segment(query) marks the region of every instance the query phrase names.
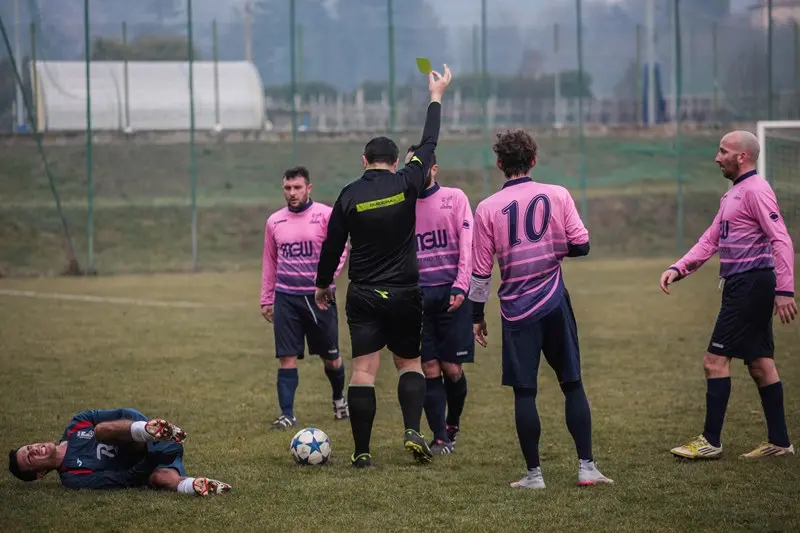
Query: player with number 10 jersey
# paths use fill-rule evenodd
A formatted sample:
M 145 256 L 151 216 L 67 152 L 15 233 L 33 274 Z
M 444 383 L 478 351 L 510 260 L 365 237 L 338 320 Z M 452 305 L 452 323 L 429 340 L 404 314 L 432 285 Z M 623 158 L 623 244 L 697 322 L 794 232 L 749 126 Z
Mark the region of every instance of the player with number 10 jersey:
M 500 133 L 494 148 L 497 158 L 497 166 L 505 173 L 506 181 L 501 190 L 478 204 L 474 219 L 473 250 L 473 272 L 469 297 L 473 302 L 473 317 L 475 340 L 485 347 L 487 330 L 483 314 L 484 303 L 488 300 L 493 261 L 497 257 L 501 280 L 498 294 L 502 319 L 502 384 L 514 388 L 517 432 L 528 469 L 526 476 L 511 486 L 526 488 L 545 488 L 539 462 L 538 445 L 541 428 L 535 401 L 540 357 L 542 352 L 557 376 L 566 400 L 567 425 L 575 441 L 579 459 L 578 482 L 582 485 L 612 482 L 596 469 L 592 456 L 591 435 L 591 413 L 582 383 L 576 322 L 562 276 L 561 263 L 564 258 L 583 256 L 589 253 L 589 235 L 567 190 L 559 186 L 534 182 L 529 175 L 537 160 L 537 145 L 531 136 L 523 130 Z

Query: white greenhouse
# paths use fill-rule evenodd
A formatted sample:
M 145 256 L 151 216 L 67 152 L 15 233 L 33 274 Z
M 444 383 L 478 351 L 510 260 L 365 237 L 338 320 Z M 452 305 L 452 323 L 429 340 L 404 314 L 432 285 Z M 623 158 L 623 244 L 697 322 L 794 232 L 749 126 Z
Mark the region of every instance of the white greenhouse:
M 91 93 L 92 129 L 99 131 L 173 131 L 188 130 L 190 125 L 189 62 L 160 61 L 127 63 L 127 75 L 124 61 L 93 61 L 91 65 L 90 89 Z M 218 62 L 216 66 L 218 75 L 215 84 L 215 63 L 210 61 L 195 61 L 194 66 L 194 92 L 195 126 L 196 130 L 262 130 L 266 122 L 263 86 L 260 75 L 252 63 L 244 61 Z M 86 64 L 81 61 L 35 61 L 35 72 L 31 77 L 35 84 L 37 127 L 39 131 L 82 131 L 86 129 Z

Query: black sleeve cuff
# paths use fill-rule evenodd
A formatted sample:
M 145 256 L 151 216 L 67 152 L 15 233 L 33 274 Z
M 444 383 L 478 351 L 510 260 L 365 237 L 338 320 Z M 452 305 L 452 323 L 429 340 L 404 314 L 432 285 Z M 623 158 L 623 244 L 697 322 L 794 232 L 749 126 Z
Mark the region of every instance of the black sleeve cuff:
M 568 257 L 579 257 L 588 255 L 590 249 L 590 245 L 588 241 L 586 243 L 577 245 L 568 243 Z
M 485 302 L 476 302 L 472 301 L 472 316 L 473 324 L 478 324 L 484 321 L 485 317 L 484 313 L 485 307 Z
M 466 295 L 465 291 L 459 288 L 453 287 L 451 287 L 451 295 L 459 295 L 466 296 Z
M 794 297 L 794 292 L 788 291 L 776 291 L 776 296 Z

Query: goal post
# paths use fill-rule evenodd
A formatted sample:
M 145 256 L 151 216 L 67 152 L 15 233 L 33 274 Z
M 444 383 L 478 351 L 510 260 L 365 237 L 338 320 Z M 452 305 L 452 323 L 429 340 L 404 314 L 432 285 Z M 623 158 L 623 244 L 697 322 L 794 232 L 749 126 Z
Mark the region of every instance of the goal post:
M 761 150 L 757 164 L 757 170 L 760 175 L 767 179 L 775 193 L 789 233 L 795 244 L 796 251 L 800 251 L 800 120 L 793 121 L 762 121 L 757 123 L 757 135 Z
M 757 126 L 757 136 L 761 150 L 757 164 L 758 174 L 764 177 L 772 184 L 774 180 L 772 174 L 776 169 L 781 175 L 785 171 L 797 173 L 800 169 L 796 167 L 792 169 L 788 168 L 769 168 L 773 166 L 778 167 L 781 157 L 781 152 L 790 151 L 789 155 L 800 156 L 800 121 L 758 121 Z

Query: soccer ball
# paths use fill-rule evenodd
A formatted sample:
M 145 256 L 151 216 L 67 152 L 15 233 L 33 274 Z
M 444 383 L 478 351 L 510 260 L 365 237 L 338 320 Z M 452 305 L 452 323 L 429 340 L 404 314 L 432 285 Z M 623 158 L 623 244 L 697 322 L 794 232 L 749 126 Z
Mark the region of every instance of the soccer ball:
M 309 427 L 301 430 L 294 435 L 290 443 L 290 451 L 295 462 L 301 465 L 324 465 L 328 460 L 331 453 L 331 443 L 329 438 L 326 433 L 317 428 Z

